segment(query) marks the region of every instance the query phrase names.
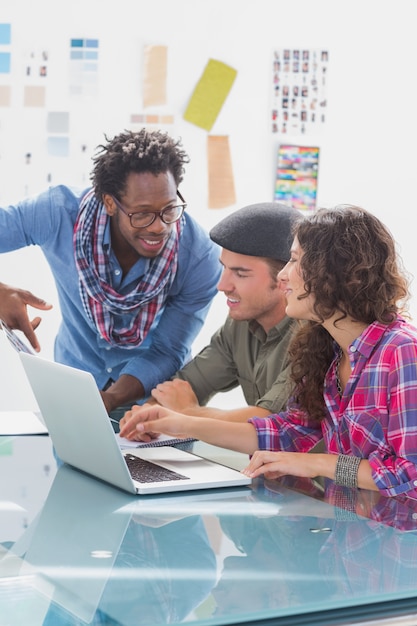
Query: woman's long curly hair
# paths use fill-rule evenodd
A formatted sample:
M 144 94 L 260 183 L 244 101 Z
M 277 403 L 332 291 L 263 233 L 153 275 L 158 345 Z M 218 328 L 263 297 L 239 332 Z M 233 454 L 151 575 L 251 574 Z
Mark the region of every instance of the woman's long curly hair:
M 296 225 L 294 234 L 301 248 L 300 271 L 304 281 L 305 295 L 300 297 L 314 296 L 313 308 L 318 322 L 309 321 L 301 324 L 290 346 L 290 353 L 292 364 L 292 377 L 296 389 L 295 400 L 313 419 L 322 419 L 324 415 L 323 385 L 326 373 L 334 357 L 334 342 L 331 336 L 320 323 L 338 313 L 335 323 L 346 318 L 367 324 L 377 321 L 388 325 L 401 313 L 405 313 L 405 305 L 409 297 L 408 282 L 391 233 L 381 221 L 362 208 L 349 205 L 339 205 L 332 209 L 320 209 Z

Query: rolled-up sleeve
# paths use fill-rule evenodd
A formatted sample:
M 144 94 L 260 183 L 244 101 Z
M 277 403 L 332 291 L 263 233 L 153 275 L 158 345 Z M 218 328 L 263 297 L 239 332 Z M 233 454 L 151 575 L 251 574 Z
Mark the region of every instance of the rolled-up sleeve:
M 255 428 L 257 432 L 259 448 L 261 450 L 303 452 L 309 452 L 322 438 L 322 432 L 320 426 L 317 422 L 313 423 L 308 418 L 305 413 L 297 410 L 289 410 L 289 411 L 272 415 L 266 418 L 253 417 L 249 421 Z
M 383 430 L 385 434 L 387 447 L 376 450 L 368 455 L 375 483 L 383 494 L 390 496 L 399 495 L 405 493 L 410 497 L 417 498 L 417 344 L 405 341 L 402 345 L 398 345 L 391 358 L 387 368 L 387 398 L 389 402 L 389 411 L 383 423 Z

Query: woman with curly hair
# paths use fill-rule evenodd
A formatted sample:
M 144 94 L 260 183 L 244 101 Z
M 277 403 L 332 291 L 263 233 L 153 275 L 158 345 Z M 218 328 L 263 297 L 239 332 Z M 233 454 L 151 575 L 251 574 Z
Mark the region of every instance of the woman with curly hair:
M 132 409 L 130 426 L 121 433 L 136 439 L 149 431 L 189 436 L 252 455 L 245 473 L 254 478 L 263 474 L 271 479 L 286 474 L 312 478 L 320 476 L 334 480 L 337 484 L 376 490 L 387 496 L 404 494 L 417 499 L 417 329 L 403 317 L 408 296 L 408 284 L 391 233 L 376 217 L 359 207 L 344 205 L 320 210 L 296 224 L 290 260 L 279 275 L 287 301 L 286 314 L 301 321 L 290 347 L 294 393 L 284 412 L 261 419 L 254 417 L 245 424 L 222 424 L 220 429 L 213 420 L 182 416 L 160 408 Z M 307 454 L 321 438 L 324 444 L 325 453 Z

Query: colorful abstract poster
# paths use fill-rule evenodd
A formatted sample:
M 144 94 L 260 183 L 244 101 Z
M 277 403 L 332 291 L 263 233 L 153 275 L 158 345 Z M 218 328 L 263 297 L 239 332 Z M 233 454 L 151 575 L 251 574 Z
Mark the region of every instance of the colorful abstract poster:
M 315 210 L 316 206 L 319 160 L 319 148 L 306 146 L 288 145 L 283 144 L 278 147 L 278 158 L 274 199 L 276 201 L 287 203 L 300 210 Z
M 272 98 L 271 127 L 273 133 L 282 134 L 309 134 L 321 131 L 326 121 L 328 69 L 329 55 L 328 50 L 318 49 L 286 49 L 275 50 L 273 58 L 272 71 L 272 84 L 273 94 Z

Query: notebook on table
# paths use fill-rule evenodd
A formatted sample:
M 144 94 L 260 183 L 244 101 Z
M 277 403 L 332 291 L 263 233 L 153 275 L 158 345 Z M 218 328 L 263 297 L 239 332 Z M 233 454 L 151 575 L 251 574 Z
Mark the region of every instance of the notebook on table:
M 20 358 L 57 454 L 61 460 L 77 469 L 130 493 L 142 495 L 212 488 L 241 486 L 250 484 L 252 480 L 238 471 L 171 446 L 167 446 L 127 449 L 121 449 L 117 441 L 106 410 L 93 376 L 87 372 L 20 351 Z

